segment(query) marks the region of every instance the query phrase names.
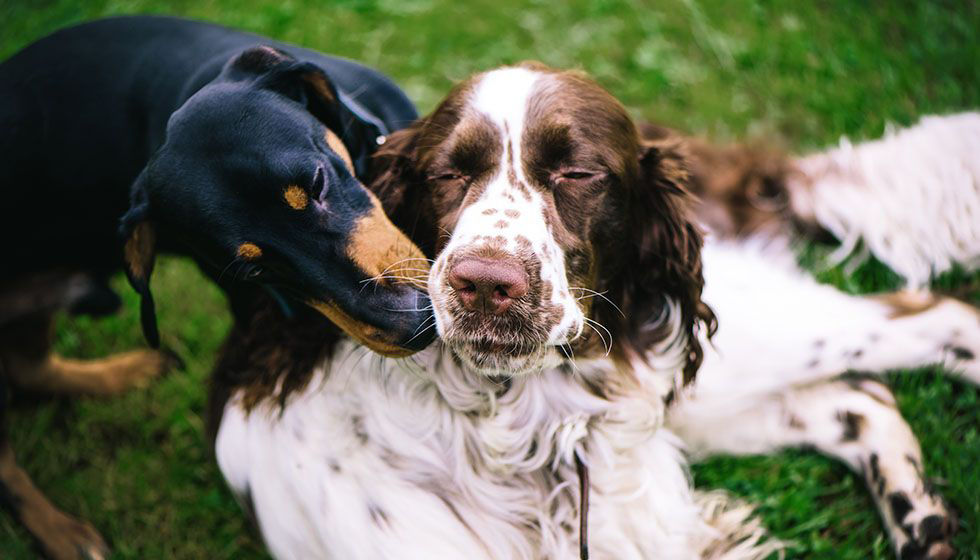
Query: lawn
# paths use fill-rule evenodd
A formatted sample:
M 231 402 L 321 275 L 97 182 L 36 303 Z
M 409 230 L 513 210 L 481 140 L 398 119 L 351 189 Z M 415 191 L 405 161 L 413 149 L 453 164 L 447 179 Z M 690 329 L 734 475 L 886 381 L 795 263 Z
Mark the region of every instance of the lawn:
M 245 2 L 230 0 L 0 0 L 0 59 L 59 27 L 110 14 L 167 13 L 219 22 L 365 62 L 395 77 L 423 112 L 432 109 L 451 84 L 475 71 L 526 59 L 587 70 L 627 105 L 633 114 L 720 139 L 767 135 L 798 151 L 835 143 L 842 134 L 861 139 L 881 135 L 886 123 L 911 124 L 919 115 L 977 107 L 980 102 L 980 2 L 877 2 L 817 1 L 582 0 L 518 2 L 514 0 L 252 0 Z M 203 426 L 206 379 L 216 350 L 230 324 L 222 296 L 186 261 L 164 258 L 153 280 L 164 342 L 183 356 L 188 366 L 146 389 L 111 400 L 64 400 L 17 396 L 9 429 L 22 464 L 57 504 L 92 521 L 110 540 L 118 558 L 264 558 L 261 543 L 249 529 L 210 458 Z M 757 502 L 767 524 L 777 536 L 795 541 L 792 558 L 891 558 L 889 545 L 861 480 L 836 463 L 810 453 L 793 451 L 775 457 L 713 460 L 693 469 L 697 485 L 724 488 Z M 961 529 L 955 543 L 963 558 L 980 558 L 980 391 L 932 370 L 891 374 L 900 406 L 923 443 L 926 468 L 960 515 Z M 94 357 L 140 345 L 136 298 L 119 277 L 115 280 L 127 306 L 117 317 L 97 321 L 65 318 L 59 323 L 57 349 L 68 356 Z M 821 269 L 820 278 L 856 293 L 895 287 L 895 276 L 872 262 L 852 272 Z M 35 557 L 29 537 L 10 517 L 0 513 L 0 558 L 21 559 Z M 980 276 L 957 273 L 940 279 L 941 287 L 966 289 L 974 304 L 980 304 Z M 817 267 L 825 247 L 808 249 L 805 260 Z

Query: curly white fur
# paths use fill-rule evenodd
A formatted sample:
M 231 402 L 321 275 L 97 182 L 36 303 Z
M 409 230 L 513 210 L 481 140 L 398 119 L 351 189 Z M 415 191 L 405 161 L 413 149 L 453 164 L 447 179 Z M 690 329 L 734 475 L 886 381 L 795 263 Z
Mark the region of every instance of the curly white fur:
M 282 413 L 271 402 L 246 414 L 236 396 L 226 406 L 216 445 L 217 460 L 231 487 L 243 501 L 250 502 L 270 551 L 278 558 L 373 558 L 564 559 L 577 557 L 579 493 L 574 456 L 579 455 L 590 468 L 589 548 L 593 558 L 639 559 L 662 558 L 764 558 L 781 545 L 767 540 L 750 507 L 721 494 L 701 495 L 693 492 L 678 439 L 662 427 L 664 416 L 663 398 L 673 385 L 674 371 L 639 371 L 635 381 L 623 381 L 610 398 L 596 395 L 585 381 L 627 379 L 609 359 L 576 361 L 574 368 L 554 369 L 507 380 L 507 386 L 464 369 L 440 343 L 405 361 L 382 360 L 347 342 L 321 366 L 307 389 L 292 396 Z

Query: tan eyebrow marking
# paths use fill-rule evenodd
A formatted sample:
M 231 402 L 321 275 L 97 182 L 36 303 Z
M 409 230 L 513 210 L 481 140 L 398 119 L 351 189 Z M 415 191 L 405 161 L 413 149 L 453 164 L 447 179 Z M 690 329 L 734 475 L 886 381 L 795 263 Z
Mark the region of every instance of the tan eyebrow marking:
M 246 242 L 239 245 L 237 249 L 237 256 L 246 260 L 254 260 L 260 258 L 262 255 L 262 250 L 256 245 L 250 242 Z
M 334 133 L 331 130 L 327 129 L 326 134 L 326 139 L 328 146 L 342 158 L 351 174 L 355 175 L 354 167 L 349 153 L 346 147 L 340 138 Z
M 302 210 L 306 208 L 308 204 L 308 195 L 303 189 L 295 185 L 288 185 L 283 192 L 283 196 L 287 204 L 292 208 L 296 210 Z

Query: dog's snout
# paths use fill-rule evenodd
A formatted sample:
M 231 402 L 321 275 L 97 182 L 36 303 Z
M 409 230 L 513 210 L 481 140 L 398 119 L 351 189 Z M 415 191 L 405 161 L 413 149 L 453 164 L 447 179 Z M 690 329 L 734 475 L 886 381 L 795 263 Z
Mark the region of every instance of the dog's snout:
M 470 257 L 459 260 L 451 267 L 447 280 L 467 310 L 499 315 L 505 313 L 513 301 L 528 294 L 528 278 L 523 266 L 515 259 L 489 259 L 474 257 Z

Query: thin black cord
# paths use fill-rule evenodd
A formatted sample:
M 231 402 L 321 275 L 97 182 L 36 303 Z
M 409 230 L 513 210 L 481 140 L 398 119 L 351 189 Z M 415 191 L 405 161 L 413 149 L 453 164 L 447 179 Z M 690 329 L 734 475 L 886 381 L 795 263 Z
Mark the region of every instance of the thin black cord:
M 588 519 L 589 497 L 589 490 L 590 486 L 588 469 L 581 460 L 576 452 L 575 459 L 576 467 L 580 483 L 579 534 L 580 560 L 589 560 L 588 543 Z

